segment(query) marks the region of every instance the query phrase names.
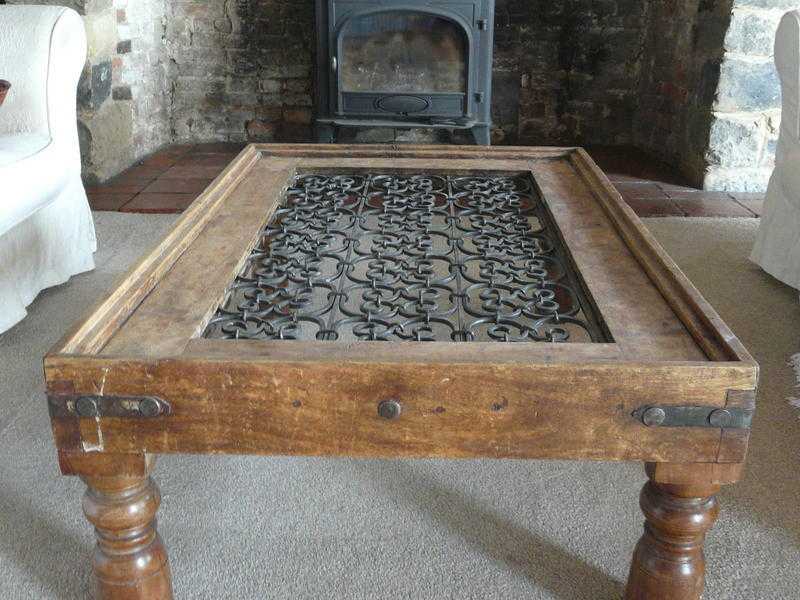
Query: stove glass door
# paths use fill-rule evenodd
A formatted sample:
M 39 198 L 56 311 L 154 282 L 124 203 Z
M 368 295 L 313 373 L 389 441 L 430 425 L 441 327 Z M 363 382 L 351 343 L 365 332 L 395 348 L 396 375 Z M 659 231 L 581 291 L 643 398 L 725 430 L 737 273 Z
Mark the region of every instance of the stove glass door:
M 387 11 L 355 17 L 345 26 L 341 34 L 339 50 L 339 82 L 341 92 L 424 93 L 466 93 L 468 42 L 463 28 L 451 20 L 431 14 L 406 11 Z

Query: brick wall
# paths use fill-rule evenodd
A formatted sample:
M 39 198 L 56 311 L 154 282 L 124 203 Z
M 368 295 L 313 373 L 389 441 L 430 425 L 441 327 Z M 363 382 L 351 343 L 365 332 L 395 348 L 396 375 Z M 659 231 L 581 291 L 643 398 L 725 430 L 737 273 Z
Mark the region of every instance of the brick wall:
M 646 27 L 647 3 L 640 0 L 566 0 L 558 2 L 547 0 L 497 0 L 493 114 L 496 127 L 495 141 L 529 144 L 629 144 L 632 140 L 631 118 L 636 109 L 641 65 L 641 46 Z
M 114 0 L 113 4 L 117 26 L 117 37 L 116 52 L 112 62 L 112 81 L 111 100 L 117 103 L 129 103 L 133 125 L 131 135 L 133 160 L 173 141 L 170 119 L 172 83 L 169 77 L 171 67 L 165 40 L 167 17 L 165 3 L 158 1 L 130 0 Z
M 548 0 L 497 0 L 493 111 L 496 143 L 571 143 L 624 144 L 632 142 L 631 114 L 635 111 L 639 77 L 639 59 L 646 14 L 639 0 L 567 0 L 555 3 Z M 184 0 L 170 3 L 167 33 L 169 56 L 176 70 L 171 120 L 178 140 L 309 140 L 312 100 L 314 25 L 314 3 L 310 0 L 239 0 L 231 1 Z
M 495 143 L 544 144 L 632 144 L 680 168 L 692 181 L 709 189 L 763 189 L 772 166 L 779 113 L 779 91 L 772 64 L 772 38 L 781 12 L 800 5 L 800 0 L 497 0 L 493 111 Z M 217 140 L 304 141 L 310 139 L 314 13 L 312 0 L 183 0 L 169 3 L 166 35 L 169 58 L 174 68 L 170 120 L 176 140 Z
M 642 48 L 642 67 L 637 106 L 632 114 L 634 125 L 634 144 L 667 162 L 677 166 L 698 185 L 702 182 L 712 116 L 711 109 L 719 83 L 724 37 L 729 25 L 732 0 L 668 0 L 649 4 L 647 17 L 649 25 Z
M 176 140 L 287 141 L 308 141 L 311 135 L 312 103 L 312 70 L 314 35 L 314 5 L 312 1 L 280 0 L 184 0 L 168 3 L 167 45 L 173 80 L 171 114 L 173 132 Z
M 800 5 L 797 0 L 497 0 L 493 111 L 495 144 L 632 144 L 679 167 L 694 181 L 711 189 L 762 190 L 772 165 L 779 114 L 779 90 L 771 58 L 775 26 L 783 11 Z M 79 89 L 79 119 L 86 179 L 105 179 L 165 143 L 199 141 L 311 141 L 314 22 L 313 0 L 60 0 L 69 3 L 84 15 L 90 44 L 89 58 Z
M 780 89 L 773 63 L 774 34 L 781 16 L 787 10 L 800 7 L 800 0 L 671 0 L 650 4 L 649 31 L 644 46 L 639 103 L 635 116 L 634 144 L 678 167 L 697 185 L 712 190 L 745 191 L 763 191 L 772 171 L 780 117 Z

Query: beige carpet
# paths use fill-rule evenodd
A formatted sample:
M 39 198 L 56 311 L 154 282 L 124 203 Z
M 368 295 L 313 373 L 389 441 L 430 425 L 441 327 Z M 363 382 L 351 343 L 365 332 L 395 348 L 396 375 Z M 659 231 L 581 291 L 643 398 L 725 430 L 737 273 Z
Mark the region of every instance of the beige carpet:
M 169 548 L 178 598 L 302 599 L 608 599 L 620 597 L 629 557 L 642 525 L 636 499 L 644 478 L 639 464 L 502 461 L 385 461 L 228 457 L 163 457 L 155 476 L 164 494 L 159 526 Z M 800 305 L 797 294 L 760 272 L 745 260 L 754 236 L 755 219 L 659 219 L 647 223 L 762 364 L 762 384 L 747 478 L 721 494 L 723 514 L 708 540 L 708 598 L 743 599 L 797 598 L 800 587 L 800 422 L 788 399 L 800 396 L 788 359 L 800 350 Z M 72 599 L 86 597 L 92 536 L 80 512 L 81 482 L 58 476 L 40 374 L 40 356 L 131 262 L 159 238 L 175 217 L 98 213 L 100 248 L 97 270 L 41 295 L 23 323 L 0 337 L 0 493 L 0 599 Z

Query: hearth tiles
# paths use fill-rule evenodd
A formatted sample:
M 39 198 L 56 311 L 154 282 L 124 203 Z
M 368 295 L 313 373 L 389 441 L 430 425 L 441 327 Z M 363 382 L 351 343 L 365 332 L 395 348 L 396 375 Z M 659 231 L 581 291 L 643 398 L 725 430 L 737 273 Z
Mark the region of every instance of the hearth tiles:
M 152 213 L 178 213 L 183 211 L 195 198 L 230 162 L 243 147 L 243 143 L 212 143 L 204 144 L 171 146 L 153 154 L 104 184 L 87 187 L 90 204 L 94 210 Z M 707 192 L 683 185 L 680 177 L 663 164 L 650 161 L 639 152 L 628 148 L 589 149 L 590 153 L 637 215 L 641 217 L 687 216 L 694 217 L 759 217 L 763 206 L 763 194 L 714 192 Z

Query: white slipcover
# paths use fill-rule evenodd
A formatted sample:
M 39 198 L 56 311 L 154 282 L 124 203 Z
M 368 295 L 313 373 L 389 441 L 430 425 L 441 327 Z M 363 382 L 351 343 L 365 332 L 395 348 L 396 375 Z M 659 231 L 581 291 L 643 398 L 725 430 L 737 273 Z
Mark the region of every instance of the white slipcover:
M 775 61 L 781 83 L 782 93 L 782 112 L 775 168 L 768 186 L 763 213 L 751 259 L 771 275 L 793 287 L 800 289 L 800 11 L 795 10 L 784 15 L 777 30 L 775 45 Z
M 87 45 L 82 18 L 72 9 L 52 6 L 4 6 L 0 7 L 0 79 L 9 80 L 12 86 L 0 111 L 0 334 L 26 316 L 26 308 L 42 289 L 65 282 L 74 274 L 93 269 L 96 243 L 93 221 L 80 175 L 81 169 L 76 112 L 77 84 L 86 59 Z

